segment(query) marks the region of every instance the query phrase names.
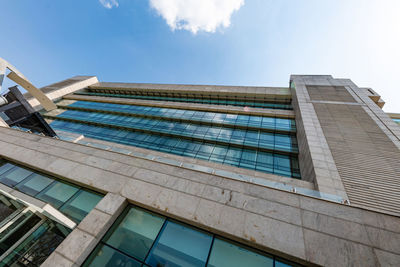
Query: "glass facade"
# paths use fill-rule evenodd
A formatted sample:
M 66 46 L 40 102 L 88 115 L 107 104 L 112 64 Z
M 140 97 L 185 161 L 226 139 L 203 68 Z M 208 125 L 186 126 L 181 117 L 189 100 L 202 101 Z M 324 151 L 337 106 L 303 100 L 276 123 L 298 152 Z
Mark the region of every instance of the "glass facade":
M 69 232 L 69 230 L 61 225 L 50 220 L 46 220 L 31 234 L 0 262 L 0 266 L 40 266 L 46 259 L 57 247 L 65 238 Z
M 1 227 L 0 240 L 0 266 L 40 266 L 45 260 L 65 238 L 69 234 L 71 230 L 49 219 L 18 201 L 0 194 L 0 198 L 1 218 L 0 223 Z
M 60 120 L 56 120 L 51 123 L 52 128 L 56 130 L 68 131 L 82 134 L 88 137 L 127 145 L 131 145 L 148 149 L 201 159 L 259 171 L 271 173 L 296 178 L 300 178 L 297 156 L 260 151 L 256 149 L 248 149 L 238 146 L 224 144 L 220 144 L 203 141 L 193 141 L 189 139 L 161 135 L 142 132 L 137 132 L 108 127 L 103 127 L 99 126 Z
M 128 94 L 124 94 L 118 93 L 114 91 L 96 90 L 91 89 L 91 91 L 87 91 L 75 92 L 75 94 L 96 96 L 111 97 L 125 98 L 146 100 L 167 101 L 180 102 L 204 104 L 219 105 L 225 105 L 249 107 L 262 108 L 282 109 L 289 110 L 293 109 L 290 103 L 291 99 L 274 100 L 268 99 L 256 99 L 251 97 L 247 98 L 231 97 L 210 95 L 192 94 L 187 94 L 183 93 L 179 94 L 172 94 L 157 92 L 159 93 L 153 93 L 141 91 L 142 92 L 134 92 L 130 91 Z
M 4 184 L 33 197 L 34 197 L 52 205 L 53 207 L 58 209 L 71 219 L 78 223 L 82 220 L 101 199 L 102 195 L 69 183 L 57 180 L 56 179 L 33 171 L 2 160 L 0 160 L 0 183 Z
M 262 253 L 204 231 L 136 207 L 131 206 L 126 208 L 86 261 L 83 266 L 178 266 L 205 266 L 220 267 L 225 266 L 229 267 L 242 266 L 299 266 L 268 254 Z
M 216 126 L 188 123 L 174 122 L 166 120 L 160 120 L 117 115 L 98 112 L 89 112 L 73 110 L 68 110 L 56 116 L 59 118 L 70 119 L 74 120 L 97 123 L 103 126 L 120 127 L 124 129 L 135 131 L 152 133 L 172 136 L 183 137 L 214 142 L 233 144 L 268 150 L 278 150 L 284 152 L 298 152 L 296 140 L 294 136 L 287 134 L 278 134 L 269 132 L 249 130 Z
M 392 120 L 398 124 L 400 124 L 400 119 L 394 119 Z
M 143 106 L 118 104 L 86 101 L 77 101 L 67 106 L 71 108 L 83 109 L 93 111 L 102 111 L 117 112 L 122 114 L 138 116 L 142 116 L 169 119 L 193 121 L 201 123 L 211 123 L 214 125 L 221 125 L 241 126 L 247 128 L 251 127 L 274 131 L 286 131 L 284 132 L 296 131 L 295 121 L 292 119 L 256 116 L 252 115 L 232 114 L 191 110 Z
M 51 115 L 45 115 L 54 120 L 51 125 L 54 129 L 82 134 L 87 137 L 164 152 L 201 159 L 248 169 L 296 178 L 300 178 L 297 155 L 298 151 L 295 122 L 293 119 L 246 115 L 179 109 L 85 101 L 75 101 L 74 103 L 61 107 L 67 110 L 55 116 Z

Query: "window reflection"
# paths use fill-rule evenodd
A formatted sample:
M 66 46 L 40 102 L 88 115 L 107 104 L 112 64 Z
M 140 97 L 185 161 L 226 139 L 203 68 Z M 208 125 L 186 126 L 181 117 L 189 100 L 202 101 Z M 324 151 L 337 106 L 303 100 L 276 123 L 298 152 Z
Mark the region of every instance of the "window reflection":
M 268 255 L 238 244 L 215 236 L 210 233 L 197 229 L 185 224 L 176 222 L 153 213 L 136 207 L 127 207 L 82 266 L 150 266 L 154 267 L 203 266 L 213 267 L 260 266 L 279 266 L 283 267 L 292 266 L 298 266 L 287 261 L 279 259 L 272 255 Z

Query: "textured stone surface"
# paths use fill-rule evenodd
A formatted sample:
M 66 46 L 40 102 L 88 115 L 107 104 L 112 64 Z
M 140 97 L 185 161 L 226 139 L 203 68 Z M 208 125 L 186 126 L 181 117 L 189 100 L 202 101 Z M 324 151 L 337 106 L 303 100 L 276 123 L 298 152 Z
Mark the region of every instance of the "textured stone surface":
M 312 96 L 318 100 L 321 98 L 321 94 L 316 94 L 317 90 L 321 86 L 331 86 L 330 82 L 331 76 L 301 76 L 291 75 L 291 81 L 296 85 L 292 89 L 293 98 L 292 103 L 296 116 L 297 136 L 299 148 L 299 163 L 301 172 L 303 179 L 314 182 L 319 191 L 340 196 L 344 199 L 348 199 L 347 194 L 341 181 L 336 167 L 331 153 L 313 105 L 307 88 L 311 86 L 312 90 Z M 330 98 L 335 99 L 337 91 L 333 90 L 334 92 Z
M 306 251 L 304 245 L 303 231 L 302 228 L 294 225 L 264 217 L 256 214 L 247 214 L 245 224 L 244 236 L 254 242 L 267 244 L 271 248 L 278 251 L 290 251 L 290 255 L 301 258 L 305 258 Z
M 100 237 L 110 226 L 109 215 L 118 214 L 126 203 L 125 197 L 134 204 L 183 221 L 269 252 L 273 252 L 293 260 L 303 260 L 333 266 L 339 262 L 345 264 L 354 261 L 354 257 L 361 257 L 357 262 L 369 264 L 376 257 L 374 248 L 383 251 L 381 257 L 399 255 L 398 238 L 400 231 L 399 218 L 326 201 L 311 198 L 296 194 L 237 181 L 233 181 L 210 174 L 201 174 L 190 170 L 179 171 L 179 168 L 145 160 L 137 160 L 133 157 L 42 137 L 33 137 L 29 134 L 0 129 L 0 140 L 4 145 L 0 153 L 50 174 L 64 175 L 70 181 L 76 181 L 85 186 L 95 188 L 97 183 L 107 181 L 102 187 L 101 191 L 116 192 L 107 194 L 103 199 L 74 232 L 78 233 L 67 238 L 57 252 L 76 263 L 82 261 L 98 241 Z M 125 175 L 104 170 L 116 161 L 137 168 L 131 176 L 129 170 Z M 326 244 L 330 243 L 350 248 L 338 257 L 335 250 L 329 250 Z M 57 148 L 57 156 L 47 154 L 52 152 L 49 146 Z M 8 143 L 1 140 L 9 136 L 8 132 L 12 133 Z M 93 157 L 84 164 L 73 160 L 84 160 Z M 324 248 L 323 252 L 318 252 L 318 246 Z M 80 247 L 68 244 L 80 243 Z M 106 162 L 104 166 L 95 162 Z M 81 172 L 70 169 L 79 168 Z M 40 142 L 43 138 L 49 142 Z M 328 254 L 323 261 L 323 254 Z M 71 157 L 69 151 L 74 151 Z M 307 229 L 308 236 L 304 235 Z M 98 159 L 93 158 L 94 153 Z
M 376 249 L 375 248 L 375 253 L 377 256 L 380 266 L 400 266 L 400 255 L 396 254 L 390 253 Z
M 97 77 L 93 76 L 76 76 L 69 79 L 41 88 L 39 89 L 44 93 L 45 93 L 47 97 L 53 101 L 60 99 L 61 97 L 65 95 L 84 88 L 90 85 L 97 83 L 98 81 Z M 37 99 L 32 97 L 31 93 L 25 93 L 24 96 L 32 107 L 37 110 L 41 109 L 41 106 Z
M 113 220 L 111 220 L 112 216 L 96 209 L 93 209 L 82 221 L 78 226 L 78 230 L 79 229 L 86 232 L 91 235 L 97 238 L 102 235 L 106 232 L 113 222 Z
M 77 228 L 72 231 L 62 243 L 57 247 L 56 252 L 78 265 L 82 264 L 86 258 L 95 247 L 98 241 L 91 235 Z
M 98 210 L 108 214 L 111 215 L 117 214 L 119 210 L 123 209 L 126 205 L 127 203 L 126 198 L 123 197 L 118 194 L 108 193 L 102 199 L 96 206 L 95 208 Z
M 378 209 L 393 214 L 400 215 L 400 197 L 393 192 L 400 192 L 400 151 L 389 138 L 370 117 L 362 106 L 331 104 L 314 104 L 315 109 L 319 119 L 341 179 L 351 202 L 360 206 Z
M 125 207 L 127 203 L 125 198 L 121 197 L 120 195 L 116 195 L 112 193 L 108 193 L 96 206 L 68 236 L 58 247 L 52 255 L 56 254 L 54 257 L 62 256 L 77 266 L 80 266 L 94 248 L 99 241 L 108 230 Z M 48 266 L 54 262 L 51 259 Z
M 70 267 L 74 266 L 74 263 L 56 252 L 54 252 L 46 259 L 47 260 L 40 265 L 43 267 L 56 267 L 54 266 L 63 267 Z
M 377 266 L 378 263 L 371 247 L 365 246 L 358 243 L 352 242 L 310 230 L 304 229 L 304 239 L 307 253 L 306 256 L 307 260 L 320 265 L 325 266 Z

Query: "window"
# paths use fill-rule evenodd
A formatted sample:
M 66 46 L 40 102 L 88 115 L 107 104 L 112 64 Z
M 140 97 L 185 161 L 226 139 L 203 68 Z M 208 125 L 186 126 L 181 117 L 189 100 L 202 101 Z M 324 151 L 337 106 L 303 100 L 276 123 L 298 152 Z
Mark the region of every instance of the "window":
M 123 220 L 118 224 L 113 229 L 104 239 L 104 242 L 108 245 L 125 253 L 139 260 L 144 261 L 164 222 L 164 218 L 137 208 L 133 208 L 128 210 Z
M 259 267 L 274 267 L 274 261 L 272 257 L 267 257 L 261 254 L 256 253 L 252 251 L 237 245 L 223 240 L 218 238 L 215 238 L 209 261 L 207 267 L 240 267 L 244 266 Z
M 12 168 L 7 171 L 0 176 L 0 182 L 7 185 L 12 187 L 14 186 L 32 174 L 32 172 L 26 169 L 22 168 Z
M 71 218 L 76 222 L 80 222 L 95 206 L 101 200 L 102 196 L 95 193 L 80 189 L 82 190 L 77 193 L 71 198 L 62 206 L 60 210 Z
M 159 238 L 154 245 L 146 261 L 146 263 L 152 266 L 205 266 L 205 265 L 212 240 L 212 236 L 206 233 L 171 221 L 167 221 L 166 224 L 160 234 Z
M 146 119 L 147 123 L 153 122 L 157 124 L 142 125 L 136 122 L 131 130 L 121 130 L 115 127 L 113 121 L 107 122 L 108 127 L 101 127 L 94 125 L 87 125 L 84 116 L 78 117 L 74 115 L 74 120 L 82 120 L 82 123 L 54 121 L 51 125 L 56 129 L 65 130 L 83 134 L 88 137 L 100 139 L 112 142 L 140 147 L 148 149 L 206 160 L 239 167 L 296 178 L 300 178 L 300 173 L 298 169 L 294 169 L 297 165 L 297 156 L 293 154 L 298 152 L 295 136 L 289 134 L 276 133 L 231 127 L 219 127 L 203 124 L 174 122 L 151 119 Z M 271 168 L 268 160 L 266 164 L 262 158 L 257 159 L 256 155 L 261 152 L 268 152 L 273 158 L 277 157 L 276 162 Z M 100 124 L 105 122 L 100 116 L 97 120 Z M 244 121 L 252 116 L 241 116 Z M 289 166 L 282 161 L 288 160 Z M 124 127 L 130 127 L 128 122 Z M 0 182 L 3 175 L 0 173 Z M 215 146 L 219 148 L 214 152 Z M 147 132 L 142 132 L 145 127 Z M 234 114 L 235 119 L 239 116 Z M 231 115 L 227 114 L 226 118 Z
M 22 192 L 23 192 L 32 196 L 34 196 L 44 189 L 52 183 L 54 182 L 54 180 L 45 176 L 36 173 L 32 175 L 27 179 L 17 185 L 16 188 Z
M 224 105 L 245 106 L 261 108 L 265 108 L 284 109 L 291 110 L 290 99 L 280 100 L 282 101 L 277 101 L 266 99 L 253 99 L 251 98 L 247 101 L 244 99 L 233 97 L 218 96 L 191 94 L 171 94 L 165 96 L 161 94 L 156 95 L 152 93 L 148 92 L 129 92 L 129 94 L 121 94 L 117 91 L 111 91 L 99 90 L 91 89 L 91 91 L 75 92 L 75 94 L 86 95 L 91 95 L 109 97 L 130 98 L 134 99 L 153 100 L 170 101 L 179 102 L 198 103 L 207 104 Z
M 62 205 L 74 195 L 79 189 L 80 188 L 75 187 L 75 186 L 60 182 L 56 181 L 49 187 L 45 190 L 38 194 L 38 198 L 53 205 L 55 208 L 59 208 Z
M 292 263 L 278 258 L 272 255 L 266 254 L 228 240 L 223 239 L 208 232 L 190 226 L 133 206 L 128 206 L 84 263 L 83 266 L 99 267 L 104 266 L 150 266 L 154 267 L 163 266 L 223 267 L 260 266 L 296 266 Z

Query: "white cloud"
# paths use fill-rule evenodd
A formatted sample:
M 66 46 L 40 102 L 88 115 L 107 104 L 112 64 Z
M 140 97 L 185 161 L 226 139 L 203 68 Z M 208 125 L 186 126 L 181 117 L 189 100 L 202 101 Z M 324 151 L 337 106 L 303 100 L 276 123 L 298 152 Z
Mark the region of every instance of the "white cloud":
M 225 28 L 230 26 L 230 20 L 233 12 L 239 10 L 244 3 L 244 0 L 150 0 L 150 4 L 166 21 L 166 22 L 172 30 L 181 29 L 188 30 L 195 34 L 199 31 L 214 32 L 220 27 Z
M 105 8 L 110 9 L 114 7 L 118 7 L 119 5 L 117 0 L 99 0 L 99 1 Z

